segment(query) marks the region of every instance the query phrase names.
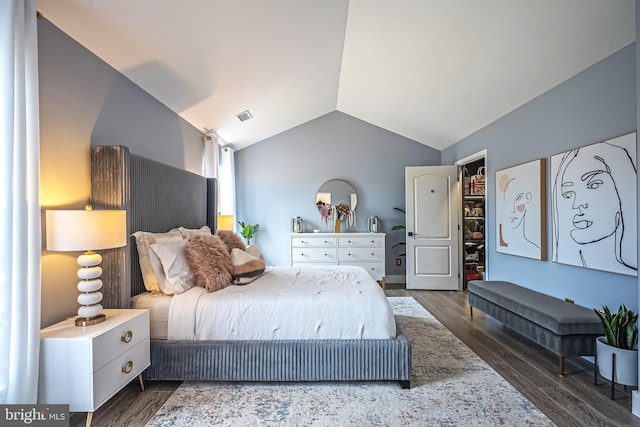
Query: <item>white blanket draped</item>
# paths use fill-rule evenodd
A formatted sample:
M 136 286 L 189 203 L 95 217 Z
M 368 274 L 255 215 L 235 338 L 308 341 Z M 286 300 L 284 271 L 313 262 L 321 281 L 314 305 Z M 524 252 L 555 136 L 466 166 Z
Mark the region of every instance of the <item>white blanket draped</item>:
M 173 296 L 169 314 L 168 340 L 243 340 L 328 339 L 387 339 L 396 337 L 396 327 L 392 309 L 378 283 L 362 267 L 342 266 L 314 266 L 310 267 L 268 267 L 264 274 L 252 283 L 242 286 L 230 286 L 222 290 L 210 293 L 197 286 L 182 294 Z

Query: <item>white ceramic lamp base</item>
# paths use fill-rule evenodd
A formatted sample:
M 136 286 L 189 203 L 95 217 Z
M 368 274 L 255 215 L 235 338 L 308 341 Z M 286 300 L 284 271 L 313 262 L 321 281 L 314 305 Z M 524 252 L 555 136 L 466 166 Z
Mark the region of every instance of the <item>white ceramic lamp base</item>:
M 103 295 L 100 291 L 103 282 L 98 278 L 102 275 L 102 268 L 99 266 L 102 260 L 102 256 L 90 250 L 77 258 L 77 262 L 81 267 L 77 273 L 78 278 L 82 279 L 77 286 L 80 293 L 77 300 L 81 305 L 78 310 L 78 317 L 75 321 L 75 326 L 90 326 L 105 321 L 106 317 L 102 312 L 103 306 L 99 303 L 103 300 Z

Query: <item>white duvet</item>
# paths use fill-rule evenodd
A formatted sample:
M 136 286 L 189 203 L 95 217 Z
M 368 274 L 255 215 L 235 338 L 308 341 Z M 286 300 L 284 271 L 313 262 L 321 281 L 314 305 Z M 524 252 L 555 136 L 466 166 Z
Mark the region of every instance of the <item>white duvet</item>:
M 249 284 L 242 286 L 233 286 L 211 293 L 197 286 L 182 294 L 173 296 L 169 312 L 168 340 L 243 340 L 326 339 L 387 339 L 396 337 L 396 326 L 392 310 L 381 287 L 362 267 L 344 266 L 310 266 L 306 267 L 268 267 L 263 275 Z

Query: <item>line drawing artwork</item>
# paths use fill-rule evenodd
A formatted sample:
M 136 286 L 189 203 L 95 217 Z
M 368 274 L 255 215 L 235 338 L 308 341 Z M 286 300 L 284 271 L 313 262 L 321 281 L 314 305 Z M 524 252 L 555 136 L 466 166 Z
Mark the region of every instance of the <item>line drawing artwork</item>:
M 586 268 L 637 276 L 637 206 L 636 134 L 632 133 L 614 139 L 589 145 L 552 156 L 551 163 L 553 186 L 552 208 L 553 212 L 553 228 L 552 237 L 553 261 Z
M 501 170 L 496 172 L 496 243 L 498 252 L 538 259 L 544 259 L 545 253 L 543 246 L 544 212 L 544 192 L 542 183 L 544 179 L 544 158 L 535 161 Z

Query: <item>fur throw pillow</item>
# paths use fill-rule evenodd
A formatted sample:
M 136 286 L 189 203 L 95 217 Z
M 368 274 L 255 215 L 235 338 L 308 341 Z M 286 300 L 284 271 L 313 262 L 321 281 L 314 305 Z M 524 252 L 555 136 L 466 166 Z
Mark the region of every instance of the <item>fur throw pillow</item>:
M 197 235 L 195 234 L 190 236 L 185 245 L 184 252 L 189 266 L 194 276 L 197 285 L 202 287 L 211 292 L 222 289 L 231 284 L 233 267 L 229 253 L 225 245 L 221 239 L 214 235 Z
M 216 235 L 223 241 L 226 246 L 229 253 L 235 248 L 245 251 L 246 250 L 246 246 L 242 238 L 234 232 L 229 230 L 217 230 Z

